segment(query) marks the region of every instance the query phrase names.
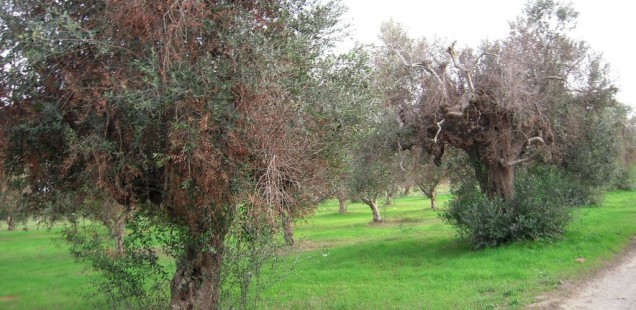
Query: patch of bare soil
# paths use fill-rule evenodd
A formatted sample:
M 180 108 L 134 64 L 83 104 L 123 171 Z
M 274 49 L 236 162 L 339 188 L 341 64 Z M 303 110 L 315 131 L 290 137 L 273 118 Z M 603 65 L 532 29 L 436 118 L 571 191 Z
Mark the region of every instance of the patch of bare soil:
M 528 306 L 529 309 L 553 309 L 576 310 L 617 309 L 636 309 L 636 239 L 629 250 L 609 266 L 584 281 L 577 283 L 566 283 L 556 292 L 543 301 Z
M 14 295 L 7 295 L 5 296 L 0 296 L 0 301 L 11 301 L 17 299 L 18 297 Z

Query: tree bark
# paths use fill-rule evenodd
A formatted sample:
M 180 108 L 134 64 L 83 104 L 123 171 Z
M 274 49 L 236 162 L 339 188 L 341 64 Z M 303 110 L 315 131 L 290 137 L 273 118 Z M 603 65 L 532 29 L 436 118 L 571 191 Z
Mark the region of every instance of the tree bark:
M 171 309 L 180 310 L 209 309 L 215 310 L 219 309 L 221 286 L 221 270 L 223 262 L 224 242 L 224 238 L 225 234 L 218 234 L 209 241 L 209 243 L 198 240 L 189 245 L 186 250 L 185 256 L 179 260 L 175 274 L 171 282 Z
M 124 237 L 125 233 L 126 221 L 125 220 L 121 220 L 116 223 L 114 228 L 112 231 L 115 240 L 116 252 L 117 255 L 123 255 L 125 250 L 124 249 Z
M 387 192 L 387 198 L 386 205 L 393 205 L 394 203 L 394 198 L 397 191 L 397 188 L 394 188 Z
M 437 183 L 433 184 L 432 184 L 428 187 L 423 184 L 418 185 L 419 187 L 422 191 L 430 200 L 431 204 L 431 208 L 436 211 L 436 189 Z
M 346 213 L 347 211 L 347 203 L 346 205 L 347 199 L 344 197 L 340 196 L 338 197 L 337 197 L 339 204 L 339 213 L 342 214 Z
M 284 236 L 285 244 L 289 246 L 291 246 L 295 244 L 294 238 L 293 225 L 293 221 L 290 216 L 289 216 L 285 214 L 281 216 L 283 216 L 283 224 Z
M 376 223 L 380 223 L 383 221 L 380 214 L 379 209 L 377 205 L 377 199 L 362 199 L 362 201 L 370 207 L 372 211 L 373 217 L 373 222 Z
M 403 196 L 405 196 L 405 197 L 409 195 L 410 193 L 411 187 L 410 185 L 406 185 L 404 189 Z
M 15 220 L 12 216 L 8 216 L 6 220 L 8 227 L 8 231 L 14 231 L 16 225 Z
M 501 198 L 505 201 L 509 202 L 513 200 L 515 195 L 514 188 L 514 166 L 509 166 L 505 167 L 499 164 L 500 163 L 495 163 L 488 168 L 490 185 L 489 186 L 488 195 L 491 200 L 497 197 Z

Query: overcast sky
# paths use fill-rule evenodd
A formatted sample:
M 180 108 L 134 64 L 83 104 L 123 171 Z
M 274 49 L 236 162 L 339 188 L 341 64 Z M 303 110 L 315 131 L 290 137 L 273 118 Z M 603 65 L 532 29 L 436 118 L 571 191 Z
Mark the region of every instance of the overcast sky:
M 520 15 L 526 1 L 522 0 L 398 0 L 385 1 L 373 0 L 342 0 L 349 9 L 345 19 L 352 23 L 355 40 L 366 43 L 377 42 L 381 22 L 391 19 L 404 25 L 411 37 L 438 37 L 452 41 L 457 40 L 458 46 L 474 46 L 484 39 L 499 39 L 505 37 L 509 29 L 508 22 Z M 579 13 L 578 26 L 572 36 L 587 41 L 594 51 L 602 53 L 606 61 L 610 63 L 613 78 L 620 89 L 618 99 L 636 109 L 636 34 L 636 19 L 634 15 L 633 2 L 624 0 L 580 0 L 571 2 Z

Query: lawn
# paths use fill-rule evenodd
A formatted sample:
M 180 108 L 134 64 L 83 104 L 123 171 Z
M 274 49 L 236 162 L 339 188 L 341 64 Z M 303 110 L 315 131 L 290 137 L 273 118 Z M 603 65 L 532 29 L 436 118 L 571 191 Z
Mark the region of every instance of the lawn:
M 441 221 L 430 207 L 427 199 L 417 194 L 397 199 L 395 205 L 381 208 L 385 224 L 371 224 L 371 210 L 363 204 L 350 204 L 348 214 L 339 215 L 337 201 L 330 201 L 319 207 L 314 216 L 296 224 L 296 236 L 300 249 L 287 259 L 296 261 L 294 269 L 285 271 L 286 277 L 263 290 L 263 300 L 254 308 L 273 309 L 499 309 L 518 308 L 532 302 L 536 296 L 554 289 L 563 281 L 576 280 L 599 268 L 625 249 L 636 234 L 636 192 L 614 192 L 608 194 L 602 206 L 576 209 L 574 220 L 563 240 L 551 242 L 531 242 L 475 252 L 467 242 L 458 240 L 452 228 Z M 89 304 L 81 298 L 81 294 L 90 290 L 90 275 L 82 274 L 82 267 L 74 262 L 61 242 L 50 239 L 57 232 L 33 228 L 28 231 L 0 232 L 0 309 L 76 309 L 89 308 Z M 448 198 L 448 194 L 439 196 L 442 202 Z M 577 258 L 586 258 L 582 264 Z

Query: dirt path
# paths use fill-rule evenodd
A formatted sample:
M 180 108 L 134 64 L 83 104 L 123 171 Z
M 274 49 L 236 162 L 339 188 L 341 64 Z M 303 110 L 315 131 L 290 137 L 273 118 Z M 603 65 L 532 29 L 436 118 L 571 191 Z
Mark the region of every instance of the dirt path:
M 623 255 L 614 263 L 609 267 L 581 283 L 567 284 L 561 289 L 555 293 L 553 298 L 542 302 L 531 305 L 529 308 L 536 309 L 560 309 L 571 310 L 587 309 L 592 310 L 601 309 L 606 310 L 621 309 L 636 309 L 636 242 L 634 242 L 628 252 Z

